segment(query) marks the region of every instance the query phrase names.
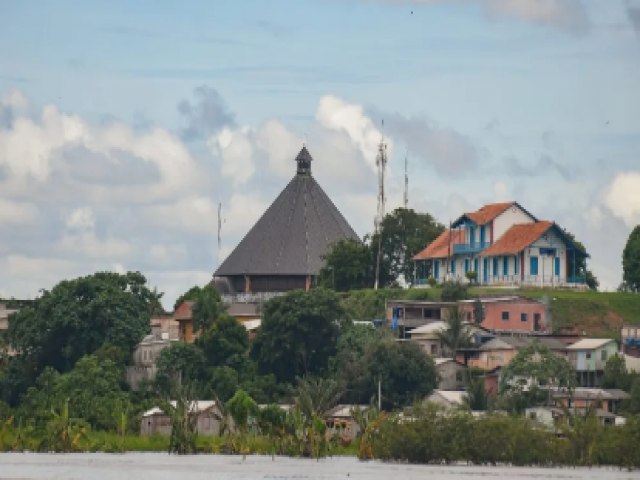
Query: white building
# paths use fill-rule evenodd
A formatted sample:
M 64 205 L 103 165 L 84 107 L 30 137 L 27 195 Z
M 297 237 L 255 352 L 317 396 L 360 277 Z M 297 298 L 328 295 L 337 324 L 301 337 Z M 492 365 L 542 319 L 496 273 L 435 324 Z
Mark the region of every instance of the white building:
M 537 219 L 516 202 L 508 202 L 486 205 L 474 212 L 465 213 L 452 223 L 450 229 L 444 232 L 413 258 L 417 263 L 416 283 L 426 283 L 430 275 L 438 282 L 449 280 L 466 281 L 467 272 L 475 272 L 477 282 L 484 285 L 580 286 L 584 285 L 585 279 L 580 275 L 579 266 L 589 255 L 579 246 L 554 222 Z

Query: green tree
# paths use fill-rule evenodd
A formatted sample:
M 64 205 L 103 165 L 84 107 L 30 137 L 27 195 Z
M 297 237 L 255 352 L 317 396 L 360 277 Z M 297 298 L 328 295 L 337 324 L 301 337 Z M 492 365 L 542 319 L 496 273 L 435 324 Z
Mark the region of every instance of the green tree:
M 236 369 L 242 368 L 245 366 L 249 343 L 248 335 L 245 327 L 239 323 L 236 319 L 226 314 L 222 314 L 218 319 L 216 323 L 212 325 L 196 340 L 196 344 L 203 352 L 209 366 L 230 366 Z
M 417 213 L 412 209 L 398 208 L 386 215 L 381 223 L 382 245 L 383 258 L 388 264 L 391 281 L 396 281 L 401 274 L 408 284 L 412 284 L 415 277 L 415 262 L 411 259 L 444 231 L 444 226 L 436 221 L 429 213 Z M 371 244 L 376 252 L 378 243 L 377 234 L 372 234 L 371 239 Z
M 466 299 L 469 297 L 467 284 L 465 284 L 455 281 L 447 281 L 443 283 L 441 295 L 441 300 L 449 302 L 455 302 Z
M 125 275 L 107 272 L 101 272 L 89 276 L 60 282 L 50 292 L 44 290 L 41 297 L 34 301 L 31 306 L 21 310 L 12 317 L 8 331 L 9 341 L 21 356 L 29 357 L 35 372 L 39 373 L 45 366 L 50 366 L 61 372 L 69 371 L 80 357 L 94 352 L 104 345 L 113 345 L 131 353 L 136 345 L 149 330 L 149 319 L 158 297 L 146 287 L 146 278 L 138 272 L 130 272 Z
M 190 389 L 189 393 L 198 394 L 202 393 L 206 379 L 205 369 L 206 361 L 203 352 L 196 345 L 180 342 L 176 342 L 169 347 L 162 350 L 159 355 L 156 363 L 157 371 L 155 382 L 158 389 L 163 396 L 171 396 L 182 385 Z
M 174 310 L 175 310 L 186 301 L 191 301 L 196 302 L 198 299 L 203 289 L 197 285 L 192 287 L 186 292 L 180 295 L 176 300 L 174 304 Z
M 632 379 L 628 372 L 627 373 L 625 358 L 621 355 L 614 355 L 608 359 L 604 369 L 604 372 L 602 380 L 602 388 L 621 389 L 627 391 L 630 389 Z
M 200 291 L 192 307 L 193 323 L 194 332 L 208 330 L 218 319 L 224 313 L 225 309 L 219 293 L 214 285 L 209 284 Z
M 319 418 L 323 418 L 326 412 L 335 406 L 343 393 L 342 387 L 334 379 L 318 377 L 308 377 L 299 378 L 294 392 L 295 402 L 302 413 L 307 419 Z
M 624 249 L 622 258 L 623 270 L 623 280 L 627 288 L 633 292 L 640 292 L 640 224 L 633 229 L 628 238 Z
M 378 382 L 380 382 L 382 393 L 382 408 L 388 410 L 395 409 L 409 405 L 431 393 L 437 384 L 437 373 L 432 359 L 423 352 L 417 344 L 410 342 L 399 343 L 391 339 L 386 339 L 375 344 L 362 361 L 368 366 L 366 376 L 363 380 L 368 390 L 368 399 L 373 400 L 377 398 Z
M 591 271 L 586 268 L 586 258 L 583 256 L 576 256 L 575 261 L 575 267 L 574 264 L 574 258 L 571 253 L 567 253 L 567 269 L 568 275 L 572 275 L 574 271 L 576 276 L 585 278 L 585 282 L 591 290 L 597 290 L 599 285 L 599 281 Z M 579 250 L 586 251 L 584 245 L 576 239 L 574 235 L 566 230 L 563 230 L 564 234 L 572 241 Z
M 519 411 L 529 406 L 541 403 L 548 403 L 550 393 L 552 388 L 561 388 L 574 389 L 576 382 L 575 372 L 570 364 L 565 359 L 558 356 L 538 341 L 534 340 L 531 344 L 521 349 L 508 365 L 503 368 L 500 386 L 500 392 L 511 409 Z M 546 390 L 540 390 L 542 386 Z
M 235 425 L 242 433 L 246 433 L 248 426 L 249 419 L 257 417 L 259 409 L 257 404 L 250 395 L 239 388 L 235 393 L 231 399 L 226 402 L 226 407 L 233 419 Z
M 309 292 L 295 291 L 268 301 L 264 308 L 262 324 L 253 343 L 251 354 L 262 373 L 273 373 L 279 381 L 291 382 L 298 376 L 319 373 L 326 369 L 329 358 L 335 354 L 340 321 L 344 314 L 335 292 L 317 287 Z
M 324 264 L 318 275 L 318 284 L 323 287 L 341 291 L 371 287 L 374 281 L 374 257 L 369 245 L 354 239 L 343 239 L 335 243 L 324 257 Z
M 467 326 L 464 321 L 464 312 L 457 307 L 452 307 L 447 310 L 446 329 L 437 333 L 443 345 L 447 348 L 449 355 L 455 359 L 458 348 L 466 347 L 471 345 L 471 334 Z

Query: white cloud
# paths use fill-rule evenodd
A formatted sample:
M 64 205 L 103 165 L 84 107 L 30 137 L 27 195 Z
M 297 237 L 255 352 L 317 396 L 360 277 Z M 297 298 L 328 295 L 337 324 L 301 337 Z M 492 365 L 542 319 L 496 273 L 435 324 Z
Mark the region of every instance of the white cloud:
M 261 127 L 257 133 L 257 144 L 267 153 L 268 159 L 269 170 L 282 178 L 291 176 L 293 170 L 294 160 L 301 147 L 301 140 L 277 119 L 270 119 Z
M 256 168 L 253 158 L 254 153 L 253 142 L 253 133 L 251 129 L 247 128 L 238 129 L 234 131 L 228 128 L 224 128 L 220 133 L 213 137 L 208 142 L 209 148 L 213 151 L 219 153 L 223 159 L 222 170 L 222 174 L 227 177 L 231 178 L 234 188 L 246 184 L 251 178 L 255 172 Z
M 507 201 L 509 198 L 508 188 L 504 182 L 499 181 L 494 184 L 493 190 L 494 192 L 494 200 L 497 202 Z
M 83 232 L 81 233 L 64 235 L 56 245 L 56 249 L 62 253 L 79 257 L 84 257 L 90 259 L 104 259 L 108 260 L 119 259 L 127 257 L 132 250 L 132 245 L 125 240 L 116 238 L 100 239 L 92 232 Z
M 623 220 L 629 227 L 640 224 L 640 172 L 635 172 L 631 171 L 627 172 L 618 173 L 614 178 L 607 190 L 604 202 L 614 215 Z
M 374 172 L 376 167 L 375 161 L 379 144 L 382 138 L 382 133 L 374 124 L 371 118 L 364 114 L 363 106 L 347 102 L 333 95 L 325 95 L 320 100 L 316 114 L 316 119 L 321 126 L 333 131 L 346 133 L 350 140 L 360 151 L 363 157 Z M 392 155 L 393 142 L 387 138 L 388 154 Z
M 88 229 L 90 230 L 94 228 L 95 224 L 95 217 L 91 208 L 89 207 L 82 207 L 74 210 L 71 213 L 67 218 L 66 222 L 66 226 L 71 229 L 75 229 L 80 230 Z
M 37 221 L 39 215 L 38 208 L 33 204 L 25 202 L 19 202 L 7 200 L 0 198 L 0 224 L 23 225 L 31 224 Z

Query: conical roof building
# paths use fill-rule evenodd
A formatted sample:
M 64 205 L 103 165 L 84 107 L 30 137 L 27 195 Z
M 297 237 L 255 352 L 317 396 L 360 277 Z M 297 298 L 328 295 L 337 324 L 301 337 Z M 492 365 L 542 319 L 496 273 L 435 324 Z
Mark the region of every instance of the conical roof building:
M 215 277 L 226 277 L 236 292 L 279 292 L 297 289 L 309 289 L 323 264 L 322 257 L 334 242 L 343 239 L 358 239 L 357 235 L 311 174 L 312 157 L 304 145 L 296 158 L 296 174 L 267 210 L 215 272 Z

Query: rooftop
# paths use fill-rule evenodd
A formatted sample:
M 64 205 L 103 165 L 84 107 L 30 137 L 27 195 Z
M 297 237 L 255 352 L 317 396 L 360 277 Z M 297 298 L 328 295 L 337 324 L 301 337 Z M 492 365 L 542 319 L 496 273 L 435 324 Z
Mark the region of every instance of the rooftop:
M 596 349 L 611 342 L 615 342 L 615 340 L 608 338 L 589 338 L 580 340 L 567 347 L 568 350 L 589 350 Z

